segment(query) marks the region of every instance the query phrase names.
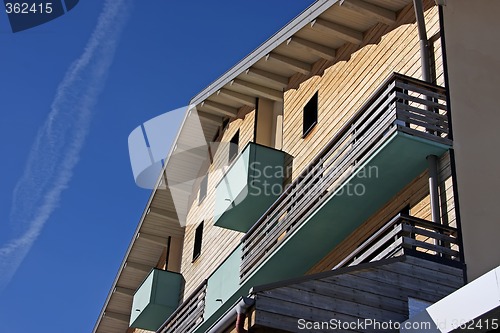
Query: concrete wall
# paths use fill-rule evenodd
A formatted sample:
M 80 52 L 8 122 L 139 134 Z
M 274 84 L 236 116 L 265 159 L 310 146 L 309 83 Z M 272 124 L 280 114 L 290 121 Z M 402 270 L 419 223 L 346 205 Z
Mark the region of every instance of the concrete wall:
M 500 213 L 498 209 L 500 196 L 500 109 L 499 105 L 500 89 L 500 40 L 498 36 L 500 25 L 498 17 L 500 10 L 500 0 L 449 0 L 443 8 L 451 103 L 460 209 L 464 243 L 464 249 L 468 271 L 469 281 L 500 265 Z

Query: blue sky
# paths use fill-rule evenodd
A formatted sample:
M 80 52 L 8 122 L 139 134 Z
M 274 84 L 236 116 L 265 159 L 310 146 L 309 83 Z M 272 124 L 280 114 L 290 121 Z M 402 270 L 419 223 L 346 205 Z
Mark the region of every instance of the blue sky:
M 4 332 L 91 332 L 150 193 L 134 184 L 128 156 L 127 137 L 134 128 L 153 117 L 187 104 L 189 99 L 237 62 L 309 5 L 313 0 L 228 1 L 194 1 L 188 2 L 124 0 L 98 1 L 81 1 L 72 11 L 49 23 L 15 34 L 11 33 L 6 14 L 0 11 L 0 155 L 2 159 L 0 170 L 0 324 Z M 105 9 L 106 3 L 117 7 Z

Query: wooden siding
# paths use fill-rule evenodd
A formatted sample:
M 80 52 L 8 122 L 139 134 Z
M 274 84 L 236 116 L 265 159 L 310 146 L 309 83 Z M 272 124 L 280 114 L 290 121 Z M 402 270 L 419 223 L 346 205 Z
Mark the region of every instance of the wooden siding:
M 345 322 L 355 322 L 359 320 L 370 319 L 382 322 L 394 321 L 403 322 L 409 318 L 408 297 L 434 303 L 463 285 L 462 270 L 437 263 L 409 256 L 405 256 L 333 271 L 282 283 L 278 286 L 272 285 L 255 288 L 255 308 L 252 320 L 257 333 L 278 329 L 294 332 L 304 332 L 298 328 L 298 319 L 319 322 L 335 319 Z M 319 329 L 314 332 L 329 331 Z
M 295 178 L 336 132 L 391 73 L 396 72 L 421 79 L 420 68 L 420 54 L 417 27 L 415 23 L 403 25 L 383 37 L 378 44 L 370 44 L 353 54 L 348 61 L 341 61 L 326 69 L 322 75 L 317 75 L 297 85 L 298 89 L 290 89 L 284 93 L 284 141 L 283 150 L 294 157 L 293 164 L 293 177 Z M 317 90 L 319 94 L 318 107 L 318 124 L 306 138 L 302 139 L 302 108 Z M 433 7 L 426 12 L 426 22 L 429 37 L 439 31 L 438 11 L 437 7 Z M 413 7 L 409 6 L 399 16 L 398 20 L 400 24 L 414 20 Z M 437 56 L 438 84 L 442 84 L 441 48 L 437 47 Z M 374 36 L 370 43 L 377 43 L 377 37 L 374 31 Z
M 186 282 L 185 287 L 184 298 L 188 297 L 194 289 L 216 269 L 237 246 L 243 233 L 214 226 L 213 221 L 215 202 L 215 188 L 217 184 L 221 179 L 223 175 L 223 166 L 227 164 L 227 159 L 229 152 L 229 145 L 221 145 L 215 153 L 213 161 L 209 168 L 208 173 L 209 174 L 206 198 L 199 204 L 197 199 L 194 201 L 188 214 L 182 258 L 181 272 Z M 240 153 L 248 143 L 253 141 L 254 137 L 254 126 L 255 110 L 246 114 L 243 119 L 237 119 L 230 122 L 221 137 L 221 142 L 225 143 L 229 142 L 236 132 L 240 130 L 239 149 Z M 204 220 L 204 225 L 201 255 L 193 262 L 193 252 L 195 228 Z

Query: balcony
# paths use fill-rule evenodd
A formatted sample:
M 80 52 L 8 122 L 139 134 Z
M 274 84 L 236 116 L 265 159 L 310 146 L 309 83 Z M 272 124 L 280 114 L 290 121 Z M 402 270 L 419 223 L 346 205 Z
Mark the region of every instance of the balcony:
M 389 321 L 401 323 L 427 306 L 441 299 L 463 286 L 463 266 L 460 252 L 457 229 L 438 224 L 418 218 L 400 214 L 396 216 L 374 233 L 346 258 L 330 271 L 253 287 L 252 292 L 255 302 L 252 317 L 253 329 L 297 331 L 297 323 L 327 321 L 332 318 L 345 322 Z
M 157 269 L 154 268 L 135 293 L 133 299 L 130 323 L 130 327 L 139 328 L 151 331 L 156 331 L 165 320 L 172 314 L 179 304 L 180 292 L 182 287 L 183 279 L 181 274 Z
M 462 263 L 458 238 L 458 229 L 447 226 L 438 224 L 425 220 L 401 214 L 399 214 L 386 224 L 370 237 L 361 244 L 356 250 L 352 252 L 338 264 L 333 269 L 349 266 L 354 266 L 362 263 L 376 261 L 396 256 L 405 255 L 410 255 L 444 263 L 453 266 L 462 267 Z
M 311 266 L 322 258 L 412 180 L 426 170 L 428 155 L 442 156 L 453 144 L 448 137 L 448 125 L 445 89 L 440 87 L 398 74 L 393 74 L 339 131 L 305 170 L 255 223 L 243 238 L 242 262 L 240 272 L 240 280 L 242 284 L 251 278 L 252 282 L 276 281 L 287 277 L 303 275 Z
M 387 259 L 338 269 L 255 287 L 252 292 L 255 303 L 250 317 L 252 318 L 250 330 L 256 332 L 331 332 L 398 332 L 395 325 L 385 326 L 381 323 L 401 323 L 422 311 L 425 307 L 438 301 L 463 286 L 463 273 L 462 269 L 411 256 L 401 256 L 396 258 Z M 333 326 L 327 327 L 323 326 L 317 327 L 313 323 L 320 324 L 325 321 Z M 426 323 L 425 317 L 420 323 Z M 376 321 L 381 326 L 375 327 Z M 358 325 L 365 322 L 364 327 Z M 428 330 L 422 328 L 421 332 Z
M 191 294 L 161 326 L 157 331 L 161 333 L 170 333 L 183 332 L 188 333 L 192 332 L 203 322 L 203 318 L 205 307 L 205 299 L 207 284 L 206 280 L 195 289 Z
M 252 225 L 277 198 L 281 193 L 273 189 L 277 188 L 282 189 L 283 173 L 285 153 L 281 151 L 253 143 L 249 143 L 234 162 L 216 187 L 215 220 L 216 226 L 239 231 L 246 232 Z

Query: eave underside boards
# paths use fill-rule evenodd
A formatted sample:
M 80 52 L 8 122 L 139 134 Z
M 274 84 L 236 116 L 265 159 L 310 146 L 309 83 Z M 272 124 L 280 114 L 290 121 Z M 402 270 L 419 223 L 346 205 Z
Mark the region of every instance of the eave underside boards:
M 143 218 L 132 240 L 128 253 L 124 259 L 116 280 L 112 287 L 106 303 L 103 309 L 103 315 L 96 327 L 95 333 L 121 333 L 126 332 L 129 326 L 128 318 L 130 317 L 132 306 L 133 295 L 149 273 L 151 269 L 160 265 L 159 261 L 166 248 L 169 237 L 184 238 L 184 229 L 176 219 L 174 203 L 170 191 L 160 184 L 158 189 L 154 190 L 149 204 L 146 208 Z
M 194 98 L 192 102 L 199 109 L 212 114 L 231 117 L 231 113 L 238 114 L 240 108 L 248 106 L 247 99 L 264 98 L 279 101 L 283 99 L 282 92 L 293 87 L 292 78 L 298 74 L 303 80 L 319 73 L 318 68 L 331 65 L 340 60 L 337 53 L 343 51 L 342 58 L 346 57 L 345 50 L 355 51 L 361 46 L 366 44 L 366 40 L 372 37 L 367 35 L 368 31 L 378 26 L 383 27 L 382 31 L 389 31 L 400 25 L 399 15 L 406 6 L 411 6 L 412 0 L 345 0 L 341 5 L 339 1 L 318 15 L 305 18 L 299 23 L 300 29 L 296 25 L 292 27 L 286 27 L 265 43 Z M 228 96 L 220 91 L 234 92 L 245 95 L 244 100 Z M 426 1 L 426 7 L 431 6 Z

